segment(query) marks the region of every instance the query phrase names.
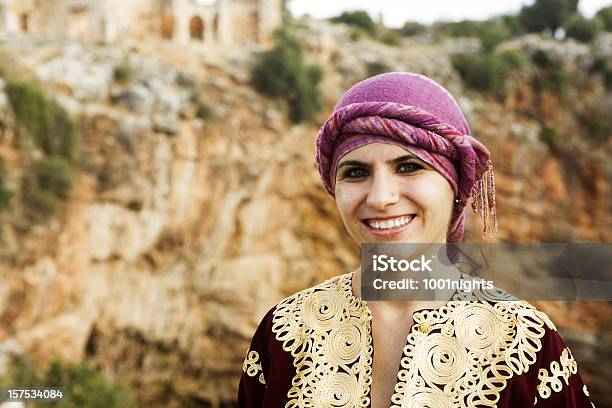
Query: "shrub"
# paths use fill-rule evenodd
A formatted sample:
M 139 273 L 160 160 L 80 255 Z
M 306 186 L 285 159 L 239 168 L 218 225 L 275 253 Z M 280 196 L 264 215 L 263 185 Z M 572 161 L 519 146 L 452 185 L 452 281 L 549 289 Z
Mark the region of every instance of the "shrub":
M 522 24 L 518 15 L 503 15 L 501 19 L 510 32 L 511 36 L 515 36 L 525 34 L 526 31 L 524 26 Z
M 51 156 L 53 157 L 44 158 L 35 163 L 34 168 L 34 173 L 38 187 L 55 195 L 56 197 L 64 199 L 68 198 L 73 182 L 73 168 L 66 160 L 58 156 Z
M 6 86 L 6 92 L 16 118 L 22 129 L 26 131 L 28 135 L 32 137 L 37 146 L 49 155 L 60 155 L 71 161 L 75 160 L 77 148 L 77 138 L 75 126 L 64 109 L 55 102 L 48 99 L 40 88 L 33 83 L 9 81 Z
M 506 40 L 510 38 L 511 34 L 509 29 L 505 25 L 501 23 L 493 23 L 483 26 L 479 33 L 479 37 L 481 42 L 482 50 L 485 52 L 490 52 L 494 50 L 497 45 Z
M 546 30 L 553 32 L 558 28 L 562 27 L 564 22 L 568 19 L 570 15 L 577 11 L 578 0 L 536 0 L 534 4 L 529 6 L 524 6 L 519 13 L 519 19 L 523 27 L 529 32 L 540 32 Z
M 567 37 L 574 38 L 579 41 L 586 43 L 590 42 L 603 30 L 603 24 L 598 17 L 588 20 L 578 13 L 576 13 L 568 19 L 564 25 L 564 27 Z
M 604 29 L 607 31 L 612 31 L 612 6 L 608 6 L 601 9 L 596 13 L 595 17 L 601 20 L 603 24 Z
M 375 23 L 366 11 L 345 11 L 340 15 L 336 17 L 331 18 L 330 21 L 334 23 L 344 23 L 361 29 L 372 35 L 376 33 L 376 25 Z
M 321 94 L 319 90 L 318 85 L 321 81 L 323 77 L 323 71 L 320 66 L 312 65 L 304 68 L 297 77 L 297 85 L 293 91 L 288 95 L 289 111 L 289 118 L 291 122 L 298 123 L 311 118 L 315 113 L 321 109 L 323 103 Z
M 485 91 L 497 90 L 504 91 L 505 81 L 511 72 L 510 68 L 498 54 L 487 53 L 478 55 L 458 54 L 451 56 L 451 63 L 460 75 L 462 79 L 468 87 L 478 90 Z
M 406 21 L 400 30 L 400 34 L 403 36 L 413 36 L 421 33 L 425 31 L 426 30 L 426 26 L 417 22 Z
M 548 145 L 551 150 L 557 150 L 559 146 L 559 136 L 555 130 L 544 126 L 541 130 L 539 134 L 539 139 Z
M 481 31 L 482 27 L 486 22 L 477 21 L 471 20 L 463 20 L 456 22 L 443 22 L 435 24 L 435 30 L 439 33 L 446 36 L 453 37 L 478 37 Z
M 58 402 L 51 403 L 54 407 L 63 408 L 130 408 L 137 407 L 135 397 L 128 387 L 122 384 L 111 382 L 100 372 L 96 370 L 86 363 L 65 363 L 55 359 L 46 372 L 40 374 L 36 373 L 33 363 L 23 358 L 14 358 L 9 367 L 8 378 L 3 381 L 6 385 L 23 388 L 33 386 L 53 388 L 61 388 L 63 392 L 62 399 Z
M 532 62 L 539 68 L 544 69 L 548 69 L 560 66 L 560 61 L 552 56 L 549 52 L 539 49 L 534 52 L 531 57 Z
M 34 163 L 32 173 L 27 176 L 24 180 L 22 192 L 24 209 L 27 216 L 33 221 L 38 223 L 44 222 L 55 215 L 60 206 L 62 201 L 68 198 L 73 182 L 73 168 L 64 158 L 57 156 L 44 158 Z
M 522 50 L 518 49 L 508 49 L 510 50 L 505 50 L 499 53 L 499 57 L 508 68 L 512 70 L 518 70 L 522 68 L 527 65 L 528 61 L 528 57 Z
M 133 74 L 131 66 L 126 62 L 124 62 L 114 67 L 113 72 L 113 78 L 115 81 L 122 82 L 127 82 L 131 78 Z
M 370 77 L 378 75 L 390 71 L 390 67 L 386 64 L 382 62 L 378 61 L 374 61 L 372 62 L 367 62 L 366 67 L 367 77 Z
M 540 91 L 545 90 L 555 93 L 564 100 L 566 99 L 571 79 L 570 73 L 565 68 L 559 58 L 555 57 L 545 50 L 538 50 L 533 53 L 531 58 L 534 64 L 539 68 L 539 72 L 534 78 L 534 88 Z
M 396 46 L 400 44 L 401 40 L 400 36 L 394 31 L 388 30 L 386 30 L 382 36 L 381 41 L 386 44 L 392 46 Z
M 286 29 L 282 29 L 276 33 L 274 48 L 259 55 L 252 69 L 251 76 L 251 83 L 258 92 L 271 97 L 282 97 L 286 99 L 289 105 L 289 118 L 292 122 L 297 123 L 308 119 L 322 107 L 322 98 L 319 87 L 323 74 L 322 69 L 318 66 L 305 64 L 303 56 L 303 44 Z
M 599 73 L 602 77 L 606 89 L 612 89 L 612 63 L 609 57 L 603 56 L 597 56 L 594 60 L 591 66 L 591 71 L 595 73 Z

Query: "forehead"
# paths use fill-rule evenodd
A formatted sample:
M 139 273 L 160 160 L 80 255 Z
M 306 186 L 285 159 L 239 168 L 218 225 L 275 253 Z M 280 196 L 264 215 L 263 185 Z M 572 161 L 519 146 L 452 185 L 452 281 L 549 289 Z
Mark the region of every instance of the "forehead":
M 419 158 L 407 150 L 396 144 L 390 143 L 375 142 L 357 148 L 349 152 L 339 160 L 339 164 L 344 161 L 351 160 L 366 162 L 386 161 L 394 159 L 401 156 L 410 156 L 415 158 Z

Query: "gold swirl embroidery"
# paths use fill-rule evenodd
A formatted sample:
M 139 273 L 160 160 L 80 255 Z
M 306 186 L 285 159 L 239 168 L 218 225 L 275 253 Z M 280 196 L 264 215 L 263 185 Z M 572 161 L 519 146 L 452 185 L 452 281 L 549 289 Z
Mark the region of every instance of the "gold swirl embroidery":
M 274 313 L 272 330 L 283 345 L 283 349 L 294 357 L 293 363 L 296 370 L 288 396 L 287 408 L 308 407 L 352 408 L 369 406 L 369 390 L 371 382 L 372 342 L 370 327 L 370 314 L 365 305 L 351 294 L 351 273 L 328 280 L 320 285 L 300 292 L 278 304 Z
M 261 363 L 258 361 L 260 360 L 259 355 L 257 351 L 251 350 L 253 351 L 249 351 L 243 363 L 243 370 L 247 375 L 251 377 L 255 377 L 259 372 L 258 380 L 261 384 L 265 385 L 266 384 Z
M 577 364 L 572 355 L 570 350 L 566 347 L 562 351 L 559 362 L 555 361 L 552 362 L 549 370 L 543 368 L 539 370 L 538 375 L 539 383 L 537 387 L 538 393 L 541 398 L 546 399 L 550 397 L 553 392 L 560 392 L 563 387 L 563 382 L 568 386 L 570 376 L 577 373 Z
M 536 354 L 542 347 L 541 339 L 545 333 L 546 319 L 528 303 L 508 300 L 509 296 L 501 291 L 484 293 L 476 290 L 469 302 L 452 300 L 438 310 L 415 313 L 415 324 L 409 335 L 392 401 L 395 407 L 418 406 L 445 407 L 478 406 L 495 407 L 499 398 L 499 393 L 505 388 L 507 380 L 515 374 L 523 374 L 536 360 Z M 419 327 L 424 324 L 431 328 L 427 333 L 420 332 Z
M 471 406 L 495 407 L 509 377 L 525 373 L 535 361 L 541 348 L 546 326 L 554 330 L 554 326 L 547 317 L 526 302 L 518 301 L 505 292 L 496 289 L 492 291 L 476 291 L 467 298 L 460 296 L 439 309 L 414 313 L 415 322 L 407 340 L 392 400 L 393 408 L 424 407 L 449 408 Z M 295 294 L 279 303 L 274 313 L 272 330 L 287 352 L 291 353 L 296 371 L 285 407 L 368 407 L 372 367 L 371 314 L 365 302 L 353 297 L 351 289 L 351 273 L 328 280 L 322 284 Z

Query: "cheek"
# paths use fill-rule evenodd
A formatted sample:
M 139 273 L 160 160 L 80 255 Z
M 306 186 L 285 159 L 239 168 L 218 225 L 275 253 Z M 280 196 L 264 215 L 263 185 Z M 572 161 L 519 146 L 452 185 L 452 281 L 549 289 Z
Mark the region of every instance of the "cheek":
M 424 210 L 438 214 L 451 212 L 454 198 L 454 191 L 448 182 L 441 175 L 432 172 L 425 177 L 420 178 L 417 182 L 411 185 L 410 190 L 406 193 L 410 196 L 413 196 L 415 200 L 422 206 Z
M 352 218 L 359 204 L 360 200 L 360 194 L 359 189 L 348 186 L 341 185 L 337 187 L 335 193 L 336 203 L 339 211 L 343 220 L 347 220 Z

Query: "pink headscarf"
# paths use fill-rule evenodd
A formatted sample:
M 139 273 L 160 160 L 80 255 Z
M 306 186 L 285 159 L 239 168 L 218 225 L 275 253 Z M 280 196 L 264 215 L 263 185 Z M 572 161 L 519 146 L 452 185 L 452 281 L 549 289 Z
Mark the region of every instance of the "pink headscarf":
M 486 147 L 471 136 L 469 127 L 461 110 L 455 100 L 446 89 L 426 76 L 410 73 L 394 72 L 376 76 L 357 83 L 342 96 L 334 108 L 330 117 L 321 128 L 317 140 L 317 166 L 326 190 L 334 197 L 336 169 L 339 160 L 350 151 L 373 142 L 392 143 L 400 146 L 429 164 L 447 180 L 455 193 L 456 203 L 448 235 L 448 243 L 459 243 L 463 241 L 464 226 L 467 215 L 466 208 L 469 197 L 475 197 L 471 207 L 483 218 L 484 225 L 483 230 L 486 239 L 489 230 L 489 215 L 492 215 L 494 229 L 497 230 L 494 175 L 489 152 Z

